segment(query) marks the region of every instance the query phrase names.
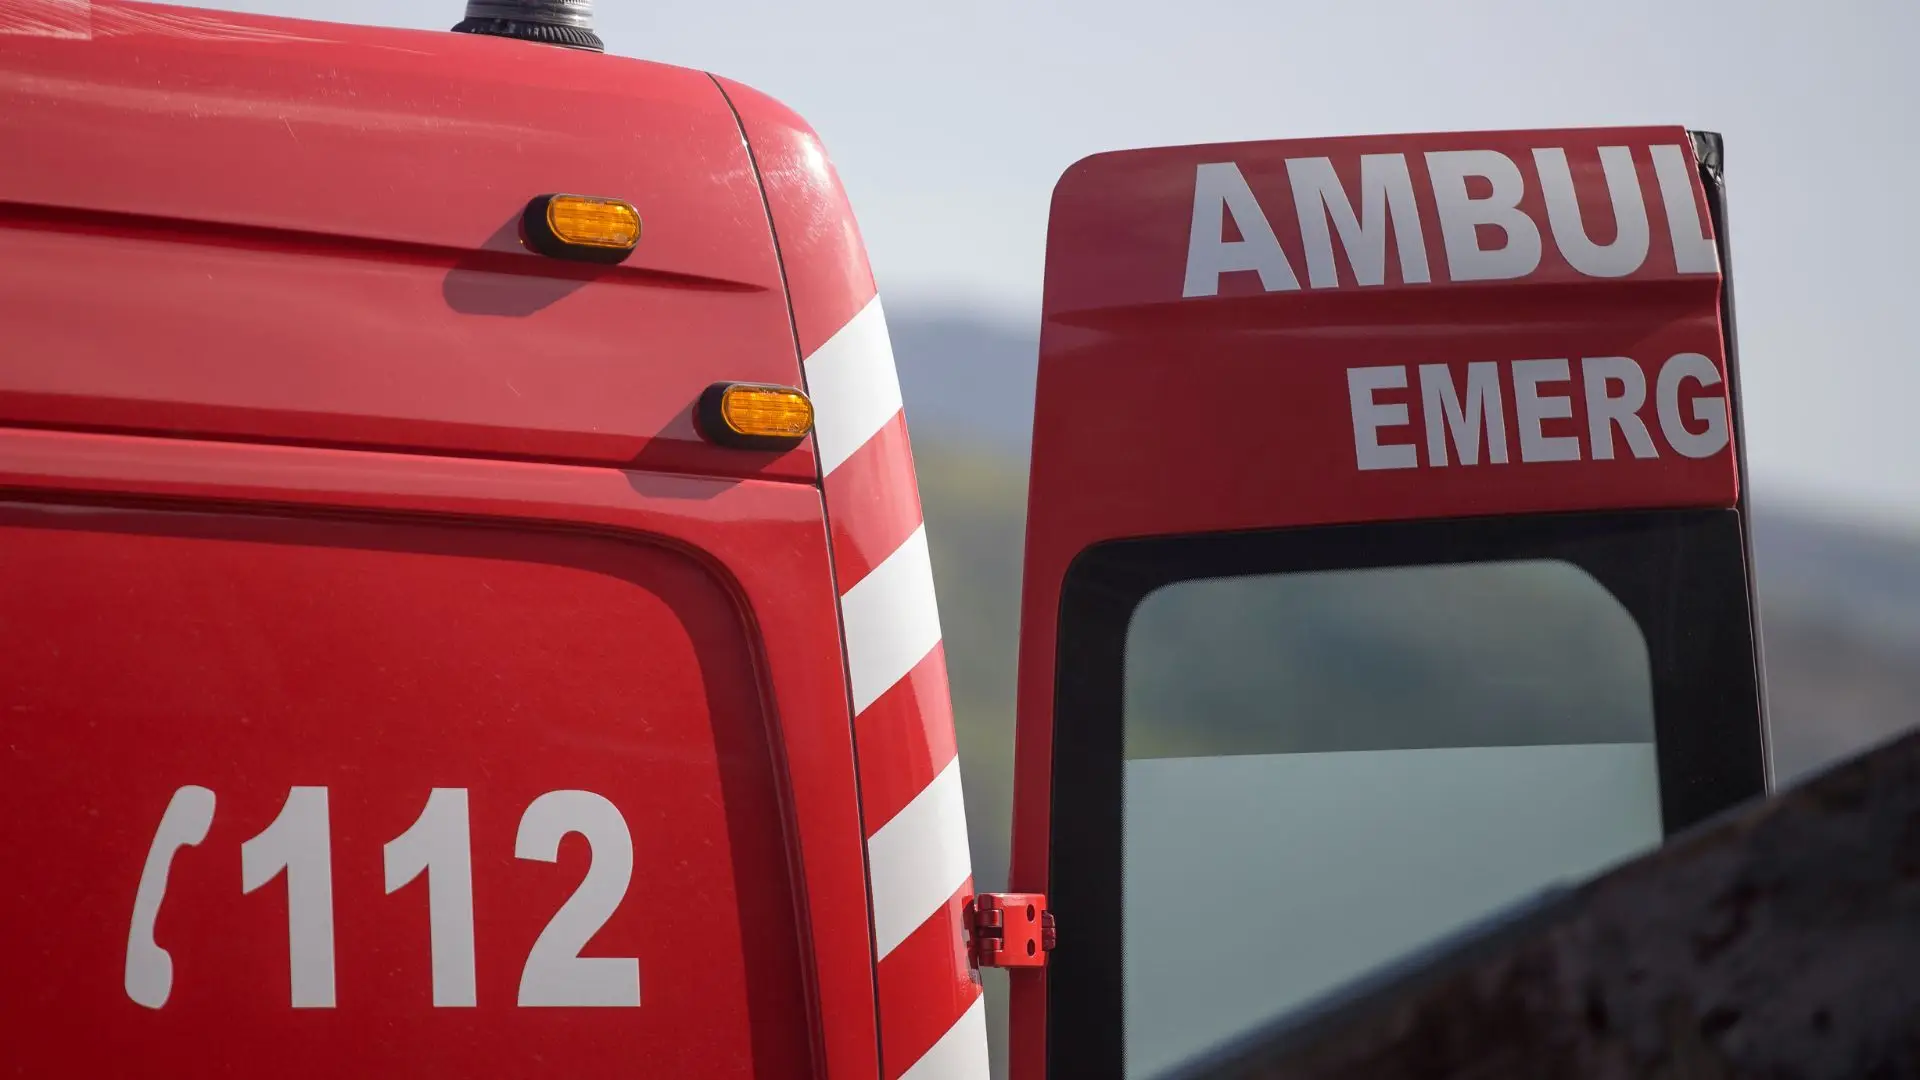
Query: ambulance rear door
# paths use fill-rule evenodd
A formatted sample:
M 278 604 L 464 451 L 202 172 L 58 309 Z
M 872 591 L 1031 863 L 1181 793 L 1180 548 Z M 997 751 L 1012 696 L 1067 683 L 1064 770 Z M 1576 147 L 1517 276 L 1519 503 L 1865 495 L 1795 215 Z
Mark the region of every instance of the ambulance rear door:
M 1021 651 L 1013 890 L 1045 894 L 1059 937 L 1046 966 L 1012 973 L 1014 1076 L 1148 1076 L 1557 884 L 1585 878 L 1765 789 L 1766 769 L 1717 138 L 1674 127 L 1418 135 L 1160 148 L 1093 156 L 1066 172 L 1052 203 L 1033 451 Z

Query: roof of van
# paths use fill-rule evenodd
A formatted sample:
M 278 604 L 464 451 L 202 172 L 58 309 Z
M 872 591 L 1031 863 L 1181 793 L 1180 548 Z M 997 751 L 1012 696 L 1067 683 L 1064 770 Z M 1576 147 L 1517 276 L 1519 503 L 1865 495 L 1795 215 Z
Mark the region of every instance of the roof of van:
M 65 33 L 0 33 L 7 134 L 39 152 L 0 161 L 0 197 L 16 202 L 351 237 L 384 243 L 462 249 L 480 247 L 533 192 L 567 184 L 584 193 L 658 196 L 661 187 L 713 200 L 695 230 L 654 229 L 632 266 L 745 285 L 777 284 L 742 236 L 765 232 L 764 213 L 744 214 L 758 202 L 735 120 L 710 76 L 687 68 L 482 36 L 377 28 L 98 0 L 84 26 Z
M 86 5 L 29 5 L 38 18 L 0 12 L 0 136 L 34 153 L 0 156 L 0 215 L 15 264 L 57 265 L 72 280 L 23 284 L 0 304 L 20 340 L 49 342 L 42 362 L 0 376 L 0 421 L 631 465 L 673 471 L 817 478 L 809 446 L 777 458 L 718 454 L 692 430 L 688 402 L 714 380 L 802 384 L 786 282 L 743 122 L 775 158 L 813 133 L 771 100 L 688 68 L 487 36 L 366 27 L 102 0 Z M 561 263 L 525 248 L 519 222 L 530 200 L 557 192 L 628 199 L 644 219 L 640 247 L 616 268 Z M 848 223 L 828 232 L 855 237 L 829 274 L 866 302 L 872 287 L 837 181 L 790 188 L 782 198 L 813 203 L 796 220 Z M 112 289 L 115 327 L 86 326 L 86 295 Z

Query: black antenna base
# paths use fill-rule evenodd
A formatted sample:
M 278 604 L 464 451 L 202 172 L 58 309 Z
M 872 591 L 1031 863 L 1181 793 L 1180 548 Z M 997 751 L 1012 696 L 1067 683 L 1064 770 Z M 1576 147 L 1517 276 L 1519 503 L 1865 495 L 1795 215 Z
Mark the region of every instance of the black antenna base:
M 593 31 L 570 26 L 526 22 L 515 20 L 492 18 L 464 19 L 453 28 L 454 32 L 504 37 L 558 45 L 595 52 L 605 52 L 604 41 Z
M 604 42 L 594 31 L 593 0 L 468 0 L 464 20 L 454 27 L 454 32 L 504 37 L 597 52 L 605 52 Z

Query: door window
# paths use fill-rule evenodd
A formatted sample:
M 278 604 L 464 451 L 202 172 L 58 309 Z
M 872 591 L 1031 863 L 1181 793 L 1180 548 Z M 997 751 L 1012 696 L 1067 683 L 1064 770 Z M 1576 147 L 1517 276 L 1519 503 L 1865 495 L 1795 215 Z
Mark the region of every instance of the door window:
M 1657 843 L 1662 835 L 1650 665 L 1644 638 L 1629 612 L 1584 570 L 1564 561 L 1527 560 L 1198 578 L 1162 586 L 1139 603 L 1128 629 L 1124 664 L 1123 899 L 1127 1076 L 1146 1076 L 1556 881 L 1582 877 Z M 1153 933 L 1144 928 L 1179 924 L 1191 933 Z

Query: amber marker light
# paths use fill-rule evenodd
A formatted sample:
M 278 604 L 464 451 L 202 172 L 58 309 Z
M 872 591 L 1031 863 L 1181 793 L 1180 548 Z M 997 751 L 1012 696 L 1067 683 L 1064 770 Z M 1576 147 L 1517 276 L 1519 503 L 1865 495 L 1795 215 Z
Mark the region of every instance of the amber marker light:
M 623 261 L 637 246 L 643 229 L 639 213 L 633 205 L 622 200 L 589 196 L 557 194 L 537 197 L 530 202 L 523 216 L 523 228 L 529 247 L 549 257 L 611 264 Z
M 705 437 L 716 444 L 742 449 L 783 451 L 799 445 L 813 429 L 814 408 L 804 393 L 794 388 L 774 385 L 742 383 L 719 383 L 710 387 L 702 394 L 697 411 L 698 426 Z

